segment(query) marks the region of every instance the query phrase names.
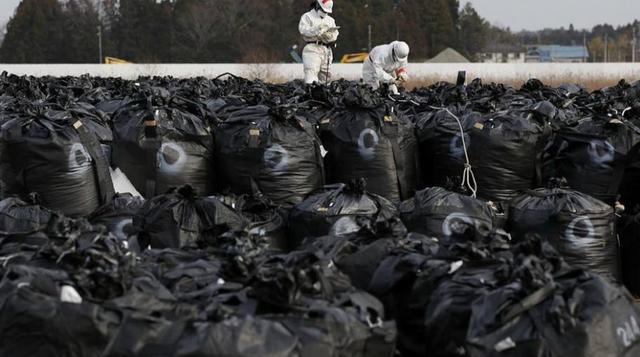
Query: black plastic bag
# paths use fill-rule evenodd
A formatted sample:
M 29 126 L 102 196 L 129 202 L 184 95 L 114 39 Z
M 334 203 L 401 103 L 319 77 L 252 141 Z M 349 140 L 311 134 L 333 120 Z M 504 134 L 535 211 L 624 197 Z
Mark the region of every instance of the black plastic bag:
M 6 151 L 2 159 L 9 160 L 9 169 L 0 173 L 10 194 L 27 194 L 31 192 L 38 192 L 42 204 L 47 207 L 73 217 L 88 215 L 101 205 L 107 203 L 115 193 L 109 171 L 109 160 L 100 144 L 111 142 L 111 132 L 101 118 L 83 108 L 74 108 L 62 111 L 43 108 L 33 108 L 36 112 L 23 115 L 4 124 L 1 131 Z
M 125 240 L 133 233 L 133 217 L 144 204 L 144 199 L 139 197 L 135 197 L 130 194 L 117 194 L 113 199 L 113 201 L 99 208 L 88 217 L 89 221 L 94 224 L 100 224 L 106 227 L 108 231 L 120 239 Z
M 446 111 L 440 110 L 435 112 L 426 112 L 418 116 L 416 122 L 419 145 L 419 151 L 421 175 L 420 188 L 438 186 L 443 187 L 451 182 L 460 182 L 466 164 L 464 144 L 466 144 L 469 153 L 472 143 L 469 133 L 477 122 L 481 120 L 481 114 L 473 112 L 452 111 L 460 120 L 462 127 L 462 132 L 457 121 Z
M 640 297 L 640 215 L 624 215 L 619 222 L 620 249 L 621 265 L 622 280 L 629 291 L 635 296 Z
M 74 357 L 99 356 L 109 343 L 111 335 L 121 321 L 118 314 L 91 303 L 73 303 L 61 301 L 59 294 L 54 296 L 36 291 L 28 285 L 20 287 L 11 283 L 10 279 L 5 279 L 0 288 L 0 355 L 7 356 L 49 356 Z
M 412 196 L 417 184 L 417 142 L 413 123 L 405 116 L 397 112 L 395 108 L 376 103 L 373 95 L 361 87 L 353 87 L 348 90 L 343 99 L 344 106 L 334 109 L 320 124 L 322 142 L 328 153 L 325 157 L 328 183 L 345 183 L 351 180 L 363 177 L 367 179 L 370 192 L 380 195 L 396 203 Z
M 138 234 L 138 243 L 142 249 L 147 247 L 156 248 L 180 248 L 199 244 L 215 238 L 224 232 L 244 229 L 246 224 L 245 220 L 231 209 L 215 198 L 207 198 L 199 197 L 192 187 L 187 185 L 178 189 L 170 190 L 167 194 L 159 196 L 147 201 L 134 217 L 133 222 L 134 229 Z
M 324 171 L 319 139 L 313 126 L 295 114 L 295 108 L 290 106 L 281 106 L 271 109 L 265 106 L 254 106 L 233 112 L 228 119 L 219 125 L 215 132 L 216 138 L 216 159 L 221 177 L 221 186 L 236 194 L 253 194 L 259 191 L 276 203 L 285 206 L 291 206 L 300 202 L 311 192 L 324 184 Z
M 199 117 L 186 109 L 200 108 L 186 98 L 170 97 L 156 95 L 129 102 L 115 113 L 113 121 L 114 132 L 113 161 L 127 176 L 138 191 L 148 199 L 165 192 L 170 189 L 188 184 L 192 186 L 203 195 L 211 194 L 215 183 L 213 175 L 213 144 L 212 129 L 202 113 L 197 110 Z
M 569 264 L 591 270 L 611 279 L 619 279 L 619 252 L 615 226 L 615 215 L 612 207 L 603 202 L 577 191 L 557 187 L 533 190 L 511 201 L 509 205 L 509 218 L 508 227 L 515 241 L 521 241 L 529 234 L 538 234 L 547 240 L 553 245 Z
M 22 236 L 32 234 L 46 230 L 55 213 L 39 205 L 33 201 L 24 201 L 18 198 L 8 198 L 0 202 L 0 237 L 13 235 Z
M 348 184 L 329 185 L 315 193 L 311 194 L 306 200 L 294 207 L 291 211 L 289 219 L 289 235 L 291 248 L 297 247 L 304 238 L 320 237 L 327 235 L 338 220 L 345 217 L 363 217 L 371 221 L 371 226 L 394 224 L 398 216 L 397 208 L 388 200 L 381 196 L 367 192 L 366 181 L 362 180 L 353 180 Z
M 268 241 L 271 247 L 275 249 L 285 250 L 288 246 L 286 233 L 287 224 L 288 210 L 274 203 L 267 197 L 261 193 L 251 195 L 231 196 L 215 196 L 226 204 L 234 209 L 248 221 L 247 233 L 251 236 Z
M 566 179 L 571 187 L 579 191 L 590 195 L 611 205 L 615 204 L 627 166 L 629 165 L 632 154 L 636 152 L 637 146 L 640 142 L 640 130 L 629 122 L 620 119 L 605 117 L 591 117 L 580 120 L 575 126 L 567 127 L 556 134 L 552 144 L 545 149 L 545 158 L 547 169 L 545 175 L 547 180 L 554 177 L 562 177 Z
M 541 169 L 541 153 L 547 139 L 547 130 L 545 126 L 537 123 L 524 113 L 520 113 L 515 112 L 505 112 L 488 115 L 476 123 L 470 133 L 470 147 L 469 151 L 471 164 L 477 180 L 479 198 L 497 202 L 507 201 L 517 196 L 520 192 L 534 187 L 539 179 L 538 173 Z
M 471 238 L 488 235 L 493 229 L 493 211 L 486 203 L 468 196 L 448 191 L 444 188 L 434 187 L 417 192 L 415 197 L 400 204 L 399 209 L 402 220 L 409 230 L 415 232 L 438 238 L 465 237 Z
M 590 357 L 611 356 L 632 357 L 640 354 L 640 311 L 627 294 L 608 283 L 600 277 L 579 271 L 572 271 L 556 277 L 555 281 L 534 291 L 524 288 L 522 284 L 515 282 L 478 298 L 472 305 L 472 315 L 467 337 L 468 354 L 473 357 L 506 356 L 523 357 L 554 356 Z

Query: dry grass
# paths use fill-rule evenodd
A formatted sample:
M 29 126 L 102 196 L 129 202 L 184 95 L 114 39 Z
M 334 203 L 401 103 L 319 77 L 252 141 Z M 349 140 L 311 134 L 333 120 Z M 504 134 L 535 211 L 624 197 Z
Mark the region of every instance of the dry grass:
M 252 64 L 248 64 L 247 69 L 242 75 L 244 77 L 248 79 L 254 80 L 258 79 L 270 83 L 282 83 L 286 82 L 286 78 L 278 74 L 274 64 L 268 64 L 254 63 Z
M 569 75 L 556 75 L 537 78 L 547 85 L 556 86 L 567 83 L 577 84 L 586 88 L 587 90 L 592 91 L 606 87 L 616 85 L 620 80 L 619 78 L 613 79 L 615 78 L 595 77 L 587 78 Z M 432 77 L 425 77 L 413 79 L 406 84 L 406 88 L 411 89 L 418 87 L 430 85 L 440 81 L 454 81 L 456 78 L 434 76 Z M 501 83 L 518 88 L 528 80 L 527 78 L 521 79 L 495 78 L 485 78 L 487 77 L 483 78 L 482 77 L 483 83 L 492 83 L 490 82 Z M 474 76 L 467 76 L 468 80 L 473 80 Z
M 620 80 L 620 78 L 612 78 L 593 76 L 588 78 L 572 75 L 551 75 L 537 78 L 549 86 L 558 86 L 562 84 L 568 83 L 581 85 L 589 91 L 592 91 L 606 87 L 616 85 Z M 287 81 L 286 77 L 278 74 L 273 65 L 267 64 L 250 64 L 248 70 L 242 75 L 250 79 L 259 79 L 269 83 L 283 83 Z M 405 87 L 410 90 L 417 87 L 426 86 L 442 81 L 446 81 L 451 82 L 456 80 L 455 76 L 431 76 L 425 77 L 414 78 L 405 84 Z M 528 78 L 519 79 L 491 77 L 482 77 L 483 83 L 500 83 L 513 86 L 518 88 L 528 80 Z M 475 77 L 472 73 L 467 75 L 468 81 L 472 81 Z

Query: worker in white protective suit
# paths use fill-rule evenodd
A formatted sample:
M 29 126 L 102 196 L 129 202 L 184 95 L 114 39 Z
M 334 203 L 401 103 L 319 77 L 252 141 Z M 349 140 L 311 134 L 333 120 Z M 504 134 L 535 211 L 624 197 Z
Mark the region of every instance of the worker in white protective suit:
M 407 43 L 399 41 L 395 41 L 389 44 L 378 46 L 373 48 L 363 65 L 363 81 L 374 89 L 378 89 L 383 84 L 388 84 L 391 92 L 398 95 L 398 90 L 397 85 L 406 82 L 408 78 L 407 68 L 410 49 Z
M 302 56 L 304 68 L 305 83 L 310 84 L 314 82 L 320 82 L 327 83 L 330 78 L 330 70 L 333 59 L 332 47 L 334 47 L 339 35 L 339 27 L 337 27 L 334 19 L 330 15 L 333 10 L 333 0 L 315 0 L 312 6 L 313 8 L 302 16 L 299 25 L 299 31 L 307 44 L 304 48 Z

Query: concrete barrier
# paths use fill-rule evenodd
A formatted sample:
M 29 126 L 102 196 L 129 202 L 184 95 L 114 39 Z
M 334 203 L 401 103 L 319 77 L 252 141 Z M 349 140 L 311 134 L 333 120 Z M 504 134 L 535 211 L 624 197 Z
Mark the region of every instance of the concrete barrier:
M 167 75 L 182 78 L 201 76 L 212 78 L 228 72 L 244 77 L 283 81 L 302 78 L 302 64 L 135 64 L 113 65 L 87 64 L 46 64 L 28 65 L 0 64 L 0 70 L 19 75 L 48 76 L 79 76 L 85 74 L 103 77 L 119 77 L 127 79 L 135 79 L 141 76 Z M 466 70 L 469 78 L 484 78 L 498 81 L 531 78 L 551 78 L 555 77 L 589 79 L 595 78 L 610 79 L 625 79 L 632 81 L 640 79 L 640 63 L 539 64 L 491 64 L 469 63 L 467 64 L 409 64 L 409 70 L 413 78 L 437 78 L 455 81 L 458 70 Z M 361 64 L 336 64 L 332 66 L 333 77 L 357 80 L 361 75 Z

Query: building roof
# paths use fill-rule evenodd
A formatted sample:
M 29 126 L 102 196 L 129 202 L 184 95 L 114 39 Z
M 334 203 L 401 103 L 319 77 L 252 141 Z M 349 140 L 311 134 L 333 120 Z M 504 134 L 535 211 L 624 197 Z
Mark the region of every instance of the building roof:
M 587 58 L 589 55 L 587 48 L 584 46 L 571 46 L 549 45 L 539 45 L 535 46 L 529 46 L 527 52 L 527 56 L 539 56 L 542 61 L 550 61 L 553 59 L 555 59 Z
M 447 48 L 431 59 L 426 62 L 431 63 L 469 63 L 470 61 L 458 52 L 451 48 Z

